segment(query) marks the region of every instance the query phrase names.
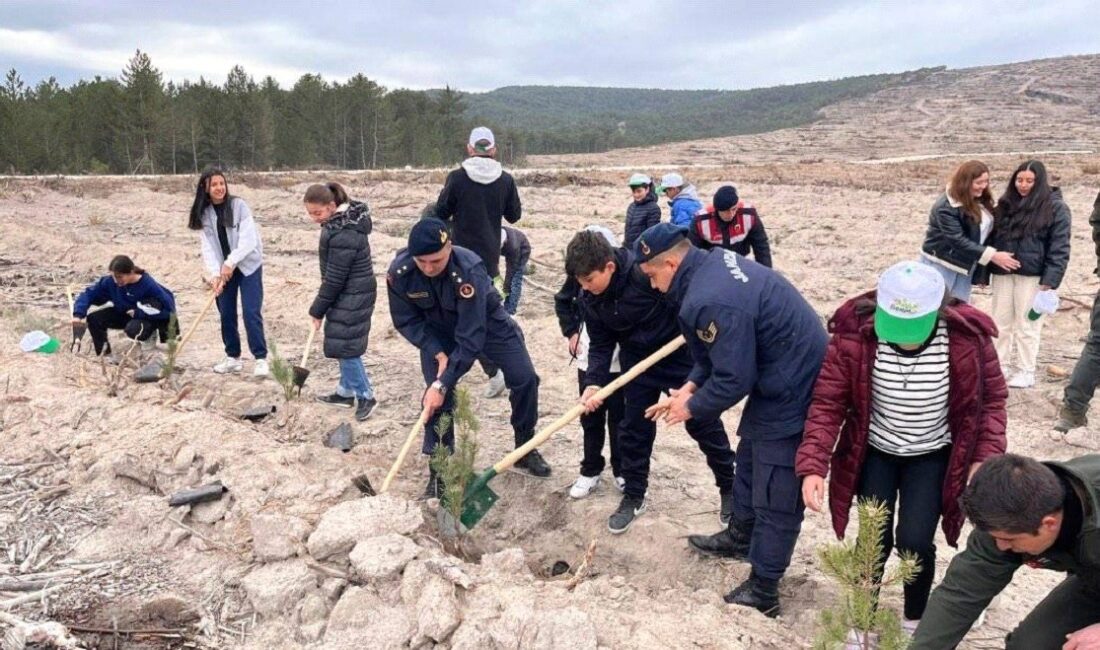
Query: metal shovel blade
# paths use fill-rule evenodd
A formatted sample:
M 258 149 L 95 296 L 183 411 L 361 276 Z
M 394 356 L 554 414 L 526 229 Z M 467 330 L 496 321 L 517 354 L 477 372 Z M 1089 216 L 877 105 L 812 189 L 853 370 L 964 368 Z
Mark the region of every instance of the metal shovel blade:
M 496 471 L 491 468 L 481 474 L 468 486 L 463 498 L 463 509 L 460 521 L 467 529 L 471 529 L 479 522 L 498 500 L 499 496 L 488 486 L 489 481 L 496 476 Z
M 298 389 L 299 395 L 310 373 L 310 370 L 301 366 L 296 365 L 292 367 L 293 379 L 293 383 Z
M 80 351 L 82 345 L 82 341 L 87 329 L 86 323 L 72 323 L 72 341 L 70 345 L 70 352 Z

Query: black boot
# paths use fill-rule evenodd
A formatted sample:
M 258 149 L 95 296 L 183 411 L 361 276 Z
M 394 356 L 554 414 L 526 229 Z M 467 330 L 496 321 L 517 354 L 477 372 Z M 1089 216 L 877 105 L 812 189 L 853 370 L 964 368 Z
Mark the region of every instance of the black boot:
M 730 604 L 754 608 L 770 618 L 776 618 L 780 613 L 780 606 L 778 592 L 778 581 L 762 577 L 752 572 L 747 580 L 724 596 L 724 601 Z
M 425 499 L 441 499 L 445 488 L 445 483 L 434 468 L 430 468 L 430 474 L 426 488 L 423 497 Z
M 531 475 L 536 477 L 543 478 L 550 476 L 551 472 L 551 468 L 542 457 L 538 450 L 533 450 L 514 464 L 514 467 L 524 470 Z
M 688 537 L 688 542 L 691 547 L 704 555 L 742 560 L 747 560 L 751 541 L 751 532 L 744 532 L 737 528 L 731 520 L 729 527 L 712 535 L 692 535 Z

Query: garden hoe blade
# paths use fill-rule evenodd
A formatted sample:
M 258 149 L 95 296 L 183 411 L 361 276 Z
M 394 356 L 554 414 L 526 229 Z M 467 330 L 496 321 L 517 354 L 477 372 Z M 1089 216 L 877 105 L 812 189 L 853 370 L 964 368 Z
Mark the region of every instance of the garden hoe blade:
M 305 367 L 316 331 L 318 327 L 311 327 L 307 339 L 300 364 L 292 367 L 293 379 L 293 384 L 297 387 L 299 396 L 305 383 L 311 371 Z

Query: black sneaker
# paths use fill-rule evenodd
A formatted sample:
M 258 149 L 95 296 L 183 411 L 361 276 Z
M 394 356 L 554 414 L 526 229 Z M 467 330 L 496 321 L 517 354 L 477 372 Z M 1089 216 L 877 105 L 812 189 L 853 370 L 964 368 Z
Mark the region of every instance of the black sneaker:
M 364 421 L 368 419 L 377 405 L 377 400 L 372 398 L 368 399 L 359 399 L 355 414 L 356 421 Z
M 734 497 L 732 491 L 728 493 L 720 495 L 720 524 L 727 527 L 732 519 L 734 508 Z
M 542 457 L 538 450 L 533 450 L 514 464 L 514 467 L 524 470 L 531 475 L 542 479 L 551 475 L 551 468 Z
M 426 488 L 423 497 L 426 499 L 441 499 L 443 494 L 445 485 L 442 479 L 434 469 L 430 469 L 430 474 Z
M 751 541 L 751 534 L 742 531 L 731 525 L 725 529 L 712 535 L 689 535 L 688 540 L 689 546 L 704 555 L 741 560 L 747 560 Z
M 627 531 L 635 519 L 646 511 L 646 502 L 644 497 L 639 498 L 628 495 L 624 495 L 616 512 L 612 514 L 608 521 L 608 529 L 613 534 L 621 534 Z
M 752 573 L 747 580 L 724 597 L 725 603 L 754 608 L 770 618 L 774 618 L 780 615 L 780 606 L 778 594 L 778 580 L 764 578 Z
M 355 404 L 355 399 L 352 397 L 344 397 L 335 392 L 329 395 L 319 396 L 315 399 L 321 403 L 331 406 L 345 408 L 352 408 Z

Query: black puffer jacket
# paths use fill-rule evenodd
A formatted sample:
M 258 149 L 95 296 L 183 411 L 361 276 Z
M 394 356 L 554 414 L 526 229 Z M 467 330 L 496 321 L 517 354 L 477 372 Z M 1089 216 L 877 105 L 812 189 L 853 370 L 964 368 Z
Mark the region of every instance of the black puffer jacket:
M 1093 210 L 1090 216 L 1089 222 L 1092 229 L 1092 237 L 1094 242 L 1097 259 L 1097 266 L 1093 271 L 1100 276 L 1100 194 L 1099 192 L 1094 202 Z
M 374 276 L 368 236 L 373 228 L 369 208 L 365 203 L 351 201 L 346 209 L 337 214 L 323 225 L 319 243 L 319 258 L 322 282 L 309 313 L 313 318 L 326 318 L 324 348 L 325 356 L 331 358 L 349 358 L 363 355 L 366 350 L 376 296 L 376 280 Z
M 626 214 L 624 238 L 624 247 L 631 249 L 636 241 L 646 229 L 661 222 L 661 210 L 654 192 L 650 191 L 641 202 L 632 201 L 628 207 Z
M 927 257 L 934 258 L 958 273 L 969 274 L 972 268 L 986 257 L 991 256 L 993 251 L 980 243 L 980 224 L 975 222 L 964 213 L 961 207 L 950 199 L 945 192 L 932 206 L 922 251 Z
M 1002 224 L 996 220 L 987 244 L 998 250 L 1012 253 L 1022 266 L 1014 273 L 1023 276 L 1040 277 L 1039 284 L 1049 286 L 1055 290 L 1059 287 L 1068 266 L 1070 255 L 1071 212 L 1063 199 L 1059 188 L 1052 188 L 1050 197 L 1053 210 L 1053 220 L 1046 228 L 1031 235 L 1011 237 Z M 1010 273 L 993 264 L 979 269 L 975 275 L 975 283 L 987 285 L 990 273 L 1001 275 Z

